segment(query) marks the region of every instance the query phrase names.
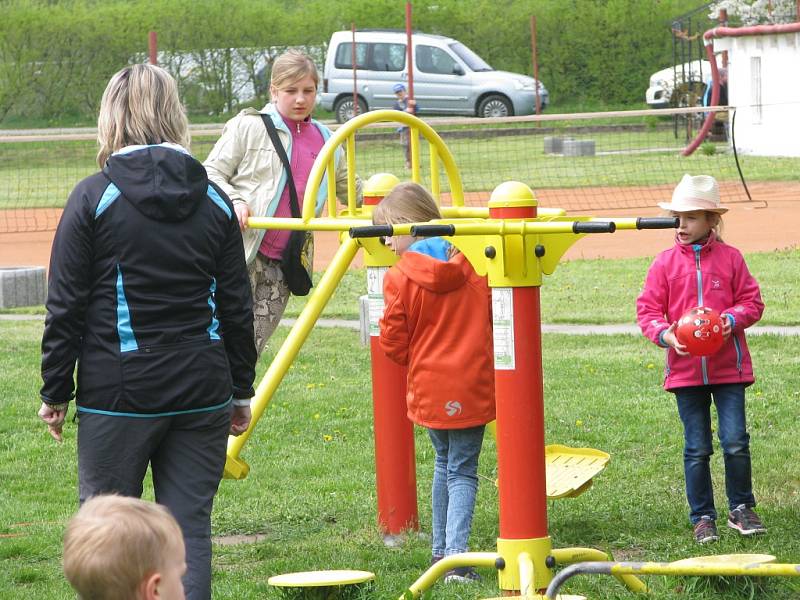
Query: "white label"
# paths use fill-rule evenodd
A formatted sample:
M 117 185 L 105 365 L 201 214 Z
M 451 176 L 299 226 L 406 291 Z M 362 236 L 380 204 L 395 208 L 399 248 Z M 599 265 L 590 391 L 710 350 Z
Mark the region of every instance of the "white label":
M 494 345 L 494 370 L 515 370 L 513 295 L 513 288 L 492 288 L 493 341 Z
M 369 310 L 369 333 L 371 337 L 375 337 L 379 336 L 379 321 L 382 317 L 384 312 L 383 279 L 389 267 L 367 267 L 367 286 Z

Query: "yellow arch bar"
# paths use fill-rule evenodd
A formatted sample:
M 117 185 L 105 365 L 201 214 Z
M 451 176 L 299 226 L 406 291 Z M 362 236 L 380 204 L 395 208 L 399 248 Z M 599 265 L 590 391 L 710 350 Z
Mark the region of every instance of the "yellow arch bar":
M 326 143 L 311 170 L 304 197 L 302 218 L 305 223 L 315 217 L 316 194 L 321 184 L 324 173 L 328 175 L 328 211 L 330 217 L 336 217 L 337 213 L 335 190 L 335 152 L 341 144 L 346 144 L 348 173 L 348 211 L 350 216 L 357 213 L 355 187 L 356 162 L 355 157 L 355 131 L 377 122 L 397 122 L 408 125 L 411 129 L 412 180 L 419 183 L 419 132 L 423 135 L 430 145 L 430 156 L 432 188 L 431 193 L 439 201 L 439 162 L 444 166 L 451 192 L 451 205 L 460 207 L 464 205 L 464 197 L 462 181 L 452 153 L 434 129 L 416 116 L 398 110 L 379 110 L 365 113 L 350 120 L 339 128 Z

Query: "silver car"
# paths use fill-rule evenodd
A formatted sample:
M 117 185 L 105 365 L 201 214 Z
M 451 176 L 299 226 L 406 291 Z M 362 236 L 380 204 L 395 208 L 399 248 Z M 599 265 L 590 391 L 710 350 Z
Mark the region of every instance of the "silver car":
M 413 72 L 414 94 L 419 115 L 460 115 L 494 117 L 534 114 L 537 84 L 541 110 L 549 104 L 549 93 L 542 83 L 528 76 L 494 69 L 466 46 L 454 39 L 442 36 L 414 33 L 412 39 L 415 62 Z M 392 88 L 398 83 L 408 84 L 406 33 L 401 31 L 387 30 L 364 30 L 356 32 L 356 77 L 359 113 L 370 110 L 392 108 L 396 98 Z M 353 116 L 353 54 L 352 31 L 339 31 L 332 34 L 326 57 L 320 103 L 323 108 L 333 111 L 338 122 L 342 123 Z

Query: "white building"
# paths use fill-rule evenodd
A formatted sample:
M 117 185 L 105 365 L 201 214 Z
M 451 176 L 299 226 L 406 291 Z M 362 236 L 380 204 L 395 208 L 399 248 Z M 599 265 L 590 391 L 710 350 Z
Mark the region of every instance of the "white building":
M 763 156 L 800 156 L 800 79 L 797 66 L 800 62 L 800 32 L 755 34 L 747 33 L 748 28 L 743 28 L 741 33 L 734 37 L 721 37 L 714 40 L 714 52 L 728 50 L 728 104 L 736 107 L 734 133 L 737 150 L 742 153 Z

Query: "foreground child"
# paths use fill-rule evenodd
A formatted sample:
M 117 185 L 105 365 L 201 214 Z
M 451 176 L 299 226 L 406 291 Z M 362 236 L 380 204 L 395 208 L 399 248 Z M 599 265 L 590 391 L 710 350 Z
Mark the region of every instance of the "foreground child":
M 709 462 L 713 452 L 710 406 L 713 399 L 718 415 L 718 436 L 724 455 L 726 490 L 729 505 L 728 526 L 745 535 L 764 533 L 766 529 L 753 509 L 756 503 L 752 490 L 750 453 L 745 411 L 745 388 L 755 382 L 744 331 L 760 319 L 764 308 L 758 284 L 749 272 L 741 253 L 720 239 L 721 215 L 728 210 L 721 205 L 718 185 L 714 177 L 685 175 L 674 191 L 671 202 L 658 204 L 680 219 L 674 246 L 658 255 L 649 269 L 643 290 L 637 301 L 638 323 L 644 335 L 659 346 L 667 348 L 665 389 L 675 394 L 684 430 L 684 466 L 686 490 L 695 540 L 701 544 L 718 540 L 713 490 Z M 701 305 L 717 310 L 723 316 L 725 344 L 715 355 L 704 357 L 691 357 L 675 335 L 676 322 L 686 310 Z
M 63 564 L 66 577 L 82 600 L 183 600 L 185 596 L 181 579 L 186 569 L 183 538 L 178 524 L 165 507 L 135 498 L 111 495 L 90 498 L 69 522 L 64 539 Z
M 477 469 L 485 426 L 495 415 L 490 294 L 485 278 L 478 276 L 464 256 L 442 238 L 417 239 L 407 234 L 388 237 L 386 243 L 401 259 L 386 273 L 384 281 L 385 312 L 380 324 L 380 345 L 389 357 L 399 364 L 408 365 L 407 398 L 408 416 L 414 423 L 427 428 L 436 453 L 432 492 L 432 562 L 467 550 L 478 482 Z M 441 218 L 433 198 L 417 183 L 403 183 L 396 186 L 376 208 L 373 219 L 374 224 L 392 224 L 422 222 Z M 445 582 L 466 582 L 480 579 L 472 567 L 462 567 L 448 571 Z

